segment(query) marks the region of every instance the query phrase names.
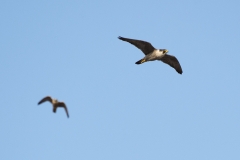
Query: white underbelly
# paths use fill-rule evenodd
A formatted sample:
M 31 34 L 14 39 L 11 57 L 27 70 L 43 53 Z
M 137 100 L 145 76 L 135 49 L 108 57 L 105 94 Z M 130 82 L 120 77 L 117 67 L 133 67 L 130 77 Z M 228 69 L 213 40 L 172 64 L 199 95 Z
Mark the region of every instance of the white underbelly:
M 154 51 L 152 54 L 148 54 L 146 57 L 146 58 L 148 61 L 152 61 L 161 59 L 164 55 L 163 53 L 158 51 Z

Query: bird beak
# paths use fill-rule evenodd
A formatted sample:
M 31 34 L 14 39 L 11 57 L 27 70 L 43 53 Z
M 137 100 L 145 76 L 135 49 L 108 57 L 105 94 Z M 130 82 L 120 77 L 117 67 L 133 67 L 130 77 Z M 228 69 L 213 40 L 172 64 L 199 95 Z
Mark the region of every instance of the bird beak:
M 169 50 L 165 49 L 165 53 L 168 53 L 168 51 Z

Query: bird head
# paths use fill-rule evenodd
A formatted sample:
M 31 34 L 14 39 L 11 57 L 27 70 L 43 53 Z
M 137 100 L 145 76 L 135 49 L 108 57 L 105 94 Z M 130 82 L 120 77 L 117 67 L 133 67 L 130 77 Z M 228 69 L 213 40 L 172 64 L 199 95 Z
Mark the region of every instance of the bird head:
M 168 53 L 168 50 L 167 49 L 163 49 L 163 53 L 166 53 L 164 54 Z
M 163 55 L 164 54 L 168 53 L 168 50 L 166 49 L 160 49 L 158 50 L 162 51 Z
M 56 103 L 59 101 L 57 99 L 53 99 L 53 102 Z

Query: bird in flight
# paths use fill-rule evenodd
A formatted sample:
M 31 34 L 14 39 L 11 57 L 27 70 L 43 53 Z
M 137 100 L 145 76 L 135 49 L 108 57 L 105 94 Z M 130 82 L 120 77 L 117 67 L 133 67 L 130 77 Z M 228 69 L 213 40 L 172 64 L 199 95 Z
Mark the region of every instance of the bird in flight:
M 49 101 L 51 104 L 52 102 L 53 109 L 53 111 L 55 114 L 58 107 L 63 107 L 64 108 L 68 118 L 69 118 L 68 110 L 67 107 L 64 102 L 60 102 L 56 99 L 51 98 L 50 96 L 48 96 L 44 97 L 41 101 L 38 102 L 38 106 L 39 105 L 44 102 Z
M 150 61 L 158 60 L 162 61 L 162 62 L 167 64 L 174 68 L 179 74 L 182 74 L 183 72 L 180 64 L 176 57 L 171 55 L 167 55 L 168 51 L 167 49 L 155 49 L 151 44 L 151 43 L 145 41 L 133 39 L 126 38 L 119 36 L 118 38 L 123 41 L 129 42 L 130 43 L 142 51 L 145 55 L 145 57 L 135 63 L 136 64 L 141 64 L 145 62 Z

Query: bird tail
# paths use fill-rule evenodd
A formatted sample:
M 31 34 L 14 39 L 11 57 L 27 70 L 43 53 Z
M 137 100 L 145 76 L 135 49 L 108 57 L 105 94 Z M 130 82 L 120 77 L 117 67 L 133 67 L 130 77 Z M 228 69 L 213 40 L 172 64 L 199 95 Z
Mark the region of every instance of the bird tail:
M 141 64 L 147 61 L 144 59 L 142 59 L 138 61 L 134 64 Z
M 57 107 L 53 107 L 53 112 L 56 113 Z

